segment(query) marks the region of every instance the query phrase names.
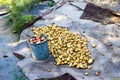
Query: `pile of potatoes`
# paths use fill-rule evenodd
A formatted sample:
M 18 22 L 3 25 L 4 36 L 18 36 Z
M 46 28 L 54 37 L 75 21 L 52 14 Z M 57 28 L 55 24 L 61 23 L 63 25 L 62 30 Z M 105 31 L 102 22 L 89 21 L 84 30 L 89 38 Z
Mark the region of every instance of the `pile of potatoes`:
M 74 34 L 68 31 L 67 28 L 61 28 L 55 25 L 47 25 L 47 26 L 35 28 L 31 28 L 34 33 L 34 36 L 39 36 L 41 34 L 46 34 L 44 35 L 48 36 L 49 42 L 48 41 L 49 50 L 52 55 L 54 58 L 56 62 L 56 65 L 66 64 L 70 66 L 70 67 L 74 67 L 78 68 L 87 69 L 85 68 L 91 69 L 91 65 L 90 67 L 89 64 L 92 64 L 94 60 L 95 59 L 91 57 L 90 52 L 87 47 L 87 42 L 85 38 L 79 36 L 81 35 L 77 34 Z

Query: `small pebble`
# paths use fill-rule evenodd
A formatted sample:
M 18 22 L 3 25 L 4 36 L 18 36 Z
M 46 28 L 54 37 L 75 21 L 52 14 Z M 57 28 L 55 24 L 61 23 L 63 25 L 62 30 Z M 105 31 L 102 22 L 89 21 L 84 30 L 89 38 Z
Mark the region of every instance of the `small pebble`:
M 91 69 L 93 67 L 89 66 L 88 65 L 88 69 Z
M 92 48 L 96 48 L 96 46 L 93 42 L 92 47 Z
M 101 75 L 100 74 L 100 71 L 96 71 L 95 74 L 97 76 Z
M 9 56 L 5 55 L 2 57 L 6 58 Z
M 87 76 L 90 74 L 87 72 L 84 73 L 86 77 Z
M 85 33 L 85 31 L 82 32 Z
M 49 70 L 48 68 L 48 72 L 51 72 L 50 68 Z

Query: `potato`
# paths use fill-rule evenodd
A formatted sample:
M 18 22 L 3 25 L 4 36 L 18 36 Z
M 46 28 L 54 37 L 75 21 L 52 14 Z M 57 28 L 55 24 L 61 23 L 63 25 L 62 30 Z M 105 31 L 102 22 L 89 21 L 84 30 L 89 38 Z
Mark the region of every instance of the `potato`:
M 49 50 L 51 54 L 51 56 L 52 54 L 56 62 L 56 65 L 66 64 L 70 66 L 70 67 L 83 68 L 83 69 L 88 68 L 88 65 L 92 63 L 93 63 L 94 59 L 92 58 L 91 57 L 90 52 L 87 47 L 87 43 L 85 38 L 80 36 L 79 34 L 74 34 L 70 32 L 69 32 L 67 28 L 64 29 L 59 27 L 55 25 L 48 25 L 44 27 L 34 28 L 32 28 L 32 30 L 34 33 L 34 35 L 38 35 L 43 34 L 47 35 L 49 40 L 48 44 Z

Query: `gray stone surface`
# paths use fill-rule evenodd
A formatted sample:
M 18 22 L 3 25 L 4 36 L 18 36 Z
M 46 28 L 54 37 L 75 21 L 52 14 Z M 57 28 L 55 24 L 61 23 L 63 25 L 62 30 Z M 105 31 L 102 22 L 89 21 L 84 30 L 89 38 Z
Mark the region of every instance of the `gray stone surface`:
M 45 20 L 40 20 L 36 22 L 33 26 L 44 26 L 48 24 L 53 24 L 54 23 L 58 25 L 58 26 L 65 27 L 70 27 L 68 25 L 73 21 L 79 21 L 80 16 L 82 15 L 83 11 L 82 11 L 77 8 L 78 7 L 82 8 L 83 10 L 85 7 L 86 3 L 80 2 L 79 3 L 75 2 L 73 2 L 71 3 L 77 6 L 77 7 L 76 7 L 72 5 L 71 5 L 68 3 L 67 3 L 61 7 L 56 10 L 55 10 L 51 13 L 43 17 Z M 80 4 L 81 6 L 81 7 L 77 4 L 81 3 Z M 22 34 L 24 34 L 23 32 Z
M 67 3 L 60 8 L 56 10 L 56 11 L 60 12 L 64 14 L 73 20 L 77 20 L 76 21 L 80 19 L 78 18 L 82 15 L 83 11 L 77 10 L 79 9 L 73 6 L 68 3 Z
M 60 1 L 61 0 L 52 0 L 56 3 Z
M 77 1 L 72 2 L 70 3 L 78 7 L 83 10 L 85 9 L 87 3 L 79 1 L 80 2 Z
M 18 60 L 12 53 L 13 53 L 13 50 L 11 49 L 15 48 L 13 47 L 17 45 L 17 42 L 13 42 L 17 40 L 15 39 L 17 39 L 15 35 L 10 34 L 10 27 L 9 26 L 5 27 L 4 24 L 5 24 L 5 20 L 2 18 L 5 16 L 1 16 L 0 19 L 0 80 L 14 80 L 18 77 L 21 76 L 20 71 L 19 73 L 19 68 L 16 64 Z
M 23 54 L 23 52 L 28 54 L 25 55 L 27 55 L 25 59 L 21 61 L 18 62 L 18 64 L 23 70 L 26 76 L 31 80 L 37 79 L 40 78 L 44 78 L 55 77 L 64 73 L 69 73 L 73 76 L 78 80 L 81 80 L 83 76 L 85 80 L 101 80 L 102 77 L 105 80 L 112 80 L 112 78 L 117 77 L 118 80 L 119 80 L 120 76 L 120 57 L 120 52 L 119 47 L 116 46 L 120 42 L 120 38 L 118 38 L 116 37 L 114 32 L 110 30 L 119 31 L 118 26 L 113 24 L 109 25 L 102 25 L 102 24 L 91 21 L 83 20 L 83 23 L 81 19 L 80 22 L 73 22 L 73 23 L 68 25 L 68 26 L 72 26 L 75 28 L 69 27 L 72 32 L 76 33 L 80 32 L 80 34 L 84 36 L 89 40 L 88 47 L 92 55 L 95 59 L 95 61 L 92 65 L 92 70 L 86 70 L 71 68 L 66 65 L 59 66 L 55 66 L 54 63 L 55 63 L 53 58 L 51 56 L 48 60 L 44 61 L 37 61 L 33 60 L 31 56 L 31 52 L 28 50 L 26 45 L 26 49 L 19 52 L 19 51 L 17 52 Z M 115 49 L 119 51 L 118 53 L 115 53 L 115 50 L 111 49 L 111 48 L 108 43 L 110 40 L 113 46 L 112 45 L 113 49 L 115 45 L 115 48 Z M 101 71 L 101 75 L 97 77 L 95 75 L 95 71 L 97 70 Z M 91 47 L 92 42 L 93 43 L 97 45 L 97 46 L 95 49 Z M 89 72 L 89 76 L 84 76 L 84 72 Z M 48 69 L 52 70 L 50 71 L 52 72 L 48 72 Z M 118 43 L 116 43 L 114 41 L 115 39 Z M 85 33 L 82 32 L 85 31 Z M 111 36 L 112 34 L 112 38 Z
M 44 2 L 41 3 L 41 1 L 39 4 L 35 5 L 30 8 L 29 9 L 27 12 L 24 13 L 30 15 L 38 16 L 44 11 L 49 9 L 50 8 L 47 3 L 46 1 Z
M 120 12 L 120 0 L 84 0 L 84 1 L 92 3 L 102 7 L 105 8 L 115 11 Z
M 26 29 L 20 34 L 20 41 L 23 40 L 28 39 L 28 38 L 33 36 L 34 34 L 31 30 L 30 28 Z
M 65 27 L 69 28 L 70 31 L 74 33 L 78 33 L 82 36 L 83 36 L 89 41 L 88 46 L 92 56 L 95 58 L 95 62 L 91 65 L 93 69 L 89 70 L 85 69 L 86 70 L 80 69 L 72 68 L 66 65 L 56 66 L 53 58 L 51 55 L 47 60 L 43 61 L 39 61 L 32 59 L 31 52 L 27 43 L 28 38 L 32 36 L 33 34 L 29 27 L 28 29 L 27 29 L 22 32 L 20 36 L 20 41 L 15 43 L 16 42 L 12 43 L 15 39 L 13 35 L 8 35 L 9 33 L 9 29 L 5 28 L 1 23 L 3 23 L 5 22 L 0 19 L 0 31 L 0 43 L 1 41 L 0 48 L 0 79 L 3 80 L 14 80 L 14 73 L 13 75 L 14 70 L 18 69 L 19 68 L 15 65 L 17 64 L 22 69 L 24 73 L 30 80 L 34 80 L 40 78 L 44 78 L 55 77 L 65 73 L 69 73 L 78 80 L 120 80 L 120 35 L 120 29 L 118 25 L 113 24 L 107 25 L 103 25 L 100 23 L 95 22 L 90 20 L 87 20 L 79 19 L 83 12 L 77 8 L 77 7 L 84 9 L 86 3 L 81 2 L 77 3 L 76 2 L 72 2 L 72 4 L 76 5 L 76 7 L 68 3 L 67 3 L 61 7 L 49 14 L 45 16 L 44 15 L 45 20 L 41 20 L 37 21 L 33 26 L 30 27 L 34 27 L 45 26 L 45 25 L 54 23 L 61 27 Z M 18 61 L 12 54 L 12 52 L 15 52 L 25 56 L 25 59 L 21 60 Z M 100 76 L 95 76 L 95 71 L 98 70 L 101 72 Z M 91 45 L 93 43 L 97 45 L 97 47 L 96 48 L 92 48 Z M 89 75 L 87 76 L 84 75 L 85 72 L 89 72 Z M 3 58 L 4 55 L 8 55 L 8 58 Z M 80 0 L 75 0 L 78 1 L 82 1 Z M 50 73 L 49 71 L 50 69 Z
M 31 80 L 42 78 L 46 78 L 55 77 L 64 73 L 69 73 L 78 80 L 83 80 L 83 76 L 84 78 L 84 80 L 112 80 L 117 79 L 115 80 L 120 80 L 120 38 L 119 33 L 120 35 L 120 29 L 118 25 L 113 24 L 103 25 L 100 23 L 89 20 L 87 20 L 79 19 L 79 18 L 82 13 L 83 12 L 79 10 L 76 8 L 81 6 L 77 4 L 79 3 L 72 3 L 78 7 L 76 7 L 68 3 L 66 3 L 66 4 L 49 14 L 45 16 L 44 15 L 45 20 L 40 20 L 33 25 L 36 27 L 38 27 L 54 23 L 61 27 L 67 27 L 70 31 L 74 33 L 78 33 L 82 36 L 83 36 L 89 41 L 88 43 L 88 47 L 90 51 L 92 56 L 95 58 L 95 62 L 91 65 L 93 69 L 89 70 L 85 70 L 81 69 L 71 68 L 66 65 L 56 66 L 53 58 L 50 56 L 48 60 L 44 61 L 37 61 L 32 59 L 31 55 L 31 51 L 30 51 L 28 46 L 25 44 L 26 42 L 20 46 L 16 46 L 16 50 L 15 52 L 20 53 L 25 55 L 26 57 L 25 59 L 18 62 L 18 66 L 20 66 L 23 70 L 26 76 Z M 27 40 L 29 36 L 32 36 L 33 34 L 30 29 L 31 28 L 28 28 L 21 33 L 21 40 Z M 98 70 L 101 72 L 100 76 L 95 76 L 95 71 Z M 93 43 L 97 45 L 97 47 L 96 48 L 92 48 L 91 46 Z M 88 76 L 84 76 L 85 71 L 86 72 L 90 72 Z M 18 47 L 19 50 L 17 50 Z M 50 72 L 48 71 L 49 69 L 50 71 Z
M 9 7 L 3 6 L 0 5 L 0 14 L 3 14 L 7 12 L 8 11 L 7 8 Z

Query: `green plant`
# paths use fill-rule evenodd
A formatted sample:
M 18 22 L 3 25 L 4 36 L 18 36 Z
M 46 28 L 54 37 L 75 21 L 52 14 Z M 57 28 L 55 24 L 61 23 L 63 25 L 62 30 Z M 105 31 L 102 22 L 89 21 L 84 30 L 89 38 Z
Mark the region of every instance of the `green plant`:
M 10 5 L 12 2 L 12 0 L 0 0 L 0 5 Z
M 24 4 L 19 5 L 21 4 L 15 4 L 19 2 L 16 0 L 16 2 L 14 1 L 9 7 L 9 8 L 11 12 L 11 14 L 6 17 L 8 19 L 8 23 L 12 23 L 13 24 L 11 30 L 13 34 L 19 34 L 20 33 L 22 29 L 24 24 L 29 21 L 34 17 L 29 15 L 25 15 L 22 13 L 23 12 L 21 11 L 27 9 L 24 7 L 26 5 Z M 24 9 L 24 8 L 25 8 L 25 9 Z
M 14 80 L 28 80 L 28 77 L 27 79 L 23 72 L 21 68 L 17 71 L 19 71 L 19 73 L 18 73 L 15 68 L 15 71 L 13 72 L 14 76 Z
M 48 78 L 43 79 L 46 80 L 48 80 Z
M 49 7 L 50 6 L 54 6 L 55 4 L 56 3 L 52 0 L 48 2 Z
M 44 0 L 0 0 L 0 5 L 4 5 L 8 6 L 9 11 L 11 12 L 9 16 L 8 14 L 7 18 L 6 16 L 7 22 L 6 24 L 12 24 L 12 26 L 11 30 L 13 34 L 15 34 L 19 35 L 19 34 L 22 30 L 23 29 L 23 25 L 28 22 L 33 18 L 35 17 L 31 15 L 26 15 L 22 13 L 28 11 L 28 9 L 33 7 L 36 3 L 37 4 L 42 1 L 46 1 Z
M 22 14 L 21 18 L 18 18 L 19 20 L 15 22 L 14 23 L 11 30 L 13 34 L 18 34 L 22 31 L 23 27 L 23 25 L 29 21 L 33 18 L 33 16 L 23 15 Z

